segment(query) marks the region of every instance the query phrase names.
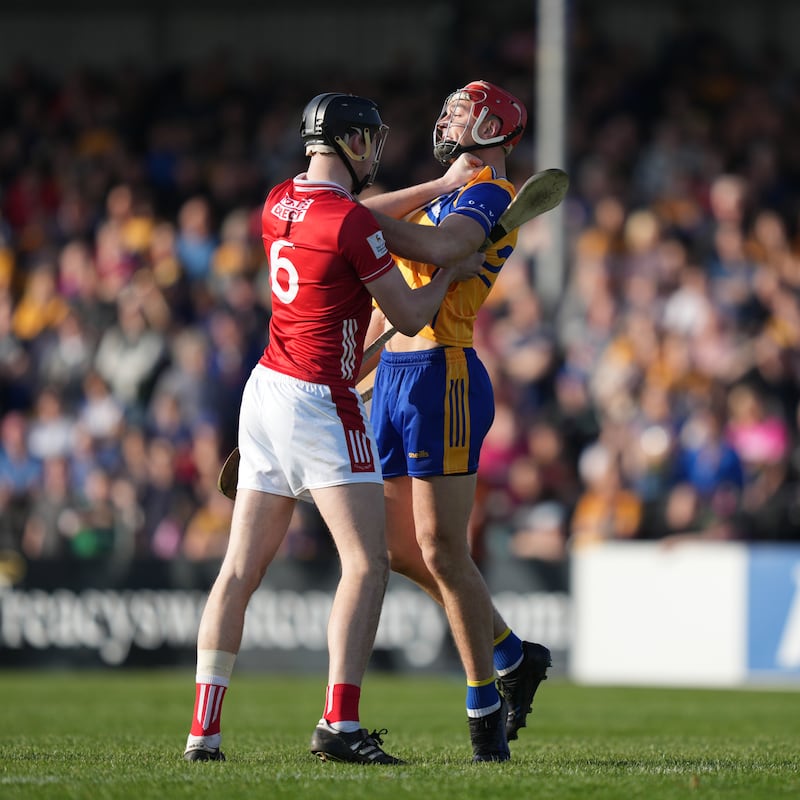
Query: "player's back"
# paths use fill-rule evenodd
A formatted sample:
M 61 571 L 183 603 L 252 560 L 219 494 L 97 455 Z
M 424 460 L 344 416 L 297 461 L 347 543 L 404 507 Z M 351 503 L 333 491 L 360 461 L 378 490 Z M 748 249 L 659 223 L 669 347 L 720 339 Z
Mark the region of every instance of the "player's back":
M 388 253 L 381 254 L 368 243 L 370 238 L 380 233 L 373 216 L 343 188 L 331 183 L 311 182 L 301 177 L 284 182 L 269 193 L 262 212 L 262 238 L 269 263 L 272 306 L 269 342 L 260 361 L 268 367 L 311 382 L 329 384 L 352 383 L 359 369 L 364 339 L 371 312 L 371 297 L 363 283 L 380 275 L 394 263 Z

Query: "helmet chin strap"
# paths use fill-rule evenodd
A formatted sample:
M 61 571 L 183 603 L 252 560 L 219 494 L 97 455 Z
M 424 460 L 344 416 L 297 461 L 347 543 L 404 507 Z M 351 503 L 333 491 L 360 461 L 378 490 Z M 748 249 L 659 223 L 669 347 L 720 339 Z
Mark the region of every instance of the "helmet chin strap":
M 350 161 L 337 146 L 337 153 L 347 169 L 352 179 L 352 185 L 351 190 L 352 194 L 357 195 L 361 192 L 368 178 L 361 180 L 360 181 Z
M 362 179 L 359 179 L 353 167 L 352 161 L 365 161 L 369 156 L 371 145 L 371 140 L 369 131 L 365 129 L 363 133 L 366 145 L 366 149 L 364 155 L 357 155 L 350 147 L 346 140 L 338 136 L 334 137 L 333 145 L 338 155 L 346 167 L 352 179 L 352 186 L 351 191 L 354 195 L 358 195 L 366 186 L 370 179 L 371 175 L 369 174 Z
M 445 166 L 452 163 L 463 153 L 467 153 L 498 146 L 497 144 L 475 144 L 468 146 L 461 145 L 460 143 L 454 143 L 452 149 L 447 152 L 443 160 L 440 156 L 436 156 L 438 160 Z M 436 147 L 433 152 L 436 155 Z M 443 142 L 438 145 L 447 144 Z
M 466 146 L 459 143 L 454 143 L 453 149 L 447 156 L 448 160 L 447 163 L 452 163 L 459 155 L 484 149 L 496 147 L 502 147 L 521 131 L 519 126 L 505 136 L 501 138 L 479 142 L 472 145 Z M 440 145 L 447 141 L 438 143 Z

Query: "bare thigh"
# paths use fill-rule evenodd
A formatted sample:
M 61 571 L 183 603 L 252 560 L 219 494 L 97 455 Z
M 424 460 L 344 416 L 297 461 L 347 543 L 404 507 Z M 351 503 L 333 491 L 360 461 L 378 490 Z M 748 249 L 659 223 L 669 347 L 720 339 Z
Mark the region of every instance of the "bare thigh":
M 461 476 L 440 476 L 412 479 L 412 505 L 417 541 L 424 552 L 434 549 L 443 549 L 450 553 L 469 554 L 467 535 L 467 529 L 475 494 L 476 474 Z
M 363 562 L 374 563 L 376 559 L 384 564 L 388 560 L 385 533 L 385 516 L 382 484 L 376 483 L 357 483 L 311 490 L 319 512 L 330 530 L 342 562 Z

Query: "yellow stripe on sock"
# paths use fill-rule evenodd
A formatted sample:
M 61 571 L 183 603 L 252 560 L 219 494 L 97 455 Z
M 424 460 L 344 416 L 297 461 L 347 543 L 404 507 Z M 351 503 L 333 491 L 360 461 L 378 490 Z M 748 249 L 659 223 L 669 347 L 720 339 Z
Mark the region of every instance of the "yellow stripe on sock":
M 512 632 L 510 627 L 507 627 L 505 631 L 498 637 L 494 640 L 493 645 L 495 647 L 507 638 Z
M 474 681 L 467 680 L 468 687 L 476 688 L 488 685 L 494 683 L 496 677 L 492 677 L 484 680 Z

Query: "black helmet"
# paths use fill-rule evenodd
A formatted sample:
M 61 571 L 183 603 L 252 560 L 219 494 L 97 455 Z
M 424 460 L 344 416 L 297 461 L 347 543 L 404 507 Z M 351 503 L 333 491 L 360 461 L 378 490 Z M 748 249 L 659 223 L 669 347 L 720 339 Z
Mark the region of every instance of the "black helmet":
M 373 182 L 376 175 L 385 138 L 388 127 L 383 124 L 376 103 L 366 98 L 340 93 L 323 93 L 313 98 L 306 106 L 303 112 L 300 129 L 306 152 L 336 152 L 352 174 L 354 185 L 353 190 L 355 195 Z M 368 160 L 375 146 L 375 157 L 370 174 L 360 182 L 356 177 L 351 162 Z M 359 132 L 368 144 L 364 155 L 356 155 L 348 145 L 347 138 L 351 132 Z

